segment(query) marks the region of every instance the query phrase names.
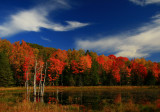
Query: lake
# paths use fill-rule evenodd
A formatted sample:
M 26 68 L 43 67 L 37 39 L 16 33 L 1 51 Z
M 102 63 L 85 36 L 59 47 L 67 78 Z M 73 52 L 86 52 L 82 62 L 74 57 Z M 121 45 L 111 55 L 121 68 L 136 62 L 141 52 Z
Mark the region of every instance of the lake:
M 107 111 L 111 110 L 124 111 L 131 111 L 129 110 L 136 111 L 142 111 L 147 112 L 145 111 L 151 112 L 155 111 L 159 112 L 160 110 L 160 88 L 99 88 L 101 89 L 97 88 L 92 89 L 90 88 L 86 89 L 81 88 L 77 89 L 72 89 L 66 90 L 64 89 L 47 90 L 45 93 L 44 97 L 33 97 L 33 96 L 32 92 L 28 98 L 28 101 L 33 102 L 46 104 L 44 105 L 53 105 L 57 104 L 62 106 L 69 105 L 76 105 L 80 107 L 80 111 Z M 10 92 L 5 93 L 1 92 L 0 97 L 0 102 L 4 102 L 9 103 L 10 106 L 14 106 L 17 102 L 23 102 L 24 99 L 26 99 L 26 93 L 24 92 L 13 92 L 15 91 L 8 93 Z

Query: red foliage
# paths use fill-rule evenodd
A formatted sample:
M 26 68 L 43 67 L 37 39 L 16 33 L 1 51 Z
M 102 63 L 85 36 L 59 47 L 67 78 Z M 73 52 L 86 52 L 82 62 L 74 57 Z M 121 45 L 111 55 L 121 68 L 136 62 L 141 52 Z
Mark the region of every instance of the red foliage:
M 120 82 L 120 72 L 119 74 L 120 70 L 117 64 L 115 64 L 117 63 L 113 61 L 112 68 L 112 74 L 113 76 L 116 80 L 116 82 Z
M 156 104 L 157 104 L 157 108 L 160 108 L 160 99 L 157 99 Z
M 119 67 L 115 60 L 117 58 L 113 55 L 109 55 L 111 56 L 109 58 L 103 55 L 102 55 L 98 57 L 97 56 L 97 61 L 101 66 L 102 64 L 103 69 L 107 72 L 105 73 L 112 73 L 113 77 L 115 78 L 117 82 L 120 82 L 120 72 L 119 74 L 120 70 Z
M 97 57 L 97 61 L 101 66 L 102 64 L 102 67 L 107 73 L 110 72 L 112 66 L 113 60 L 112 60 L 106 56 L 102 55 Z
M 109 55 L 108 57 L 113 60 L 117 59 L 116 58 L 116 56 L 114 55 Z
M 62 74 L 62 72 L 66 64 L 67 63 L 62 62 L 64 61 L 59 61 L 61 60 L 54 58 L 56 57 L 52 57 L 48 60 L 50 63 L 50 67 L 49 65 L 48 70 L 49 74 L 48 75 L 50 79 L 50 81 L 54 81 L 59 78 L 59 74 Z
M 160 74 L 160 70 L 158 64 L 159 63 L 153 63 L 153 66 L 150 68 L 153 73 L 153 74 L 158 81 Z
M 121 73 L 126 74 L 127 77 L 130 77 L 131 76 L 130 71 L 131 73 L 131 69 L 127 68 L 129 67 L 125 65 L 125 62 L 128 61 L 128 58 L 124 57 L 117 57 L 116 62 L 116 63 L 119 68 Z
M 104 65 L 107 60 L 110 60 L 109 57 L 103 55 L 99 55 L 101 56 L 98 56 L 96 60 L 97 60 L 97 61 L 100 65 Z
M 122 102 L 122 98 L 120 93 L 119 93 L 114 100 L 114 103 L 118 104 L 116 103 L 121 103 Z
M 49 97 L 48 105 L 49 104 L 54 103 L 58 103 L 58 100 L 57 99 L 53 97 Z
M 78 74 L 79 72 L 79 67 L 78 63 L 74 60 L 71 61 L 71 66 L 74 74 Z
M 132 61 L 131 68 L 131 72 L 138 75 L 139 76 L 144 79 L 145 79 L 147 75 L 147 71 L 146 67 L 142 64 L 140 64 L 134 61 Z
M 97 62 L 102 65 L 105 63 L 105 60 L 103 56 L 98 56 L 97 58 Z
M 117 57 L 116 60 L 122 61 L 125 62 L 130 60 L 126 57 Z
M 25 61 L 23 65 L 24 77 L 25 80 L 29 80 L 28 76 L 29 72 L 28 74 L 29 70 L 29 58 L 27 57 L 25 57 Z
M 44 79 L 44 74 L 42 73 L 43 69 L 44 63 L 42 59 L 39 59 L 37 65 L 36 78 L 36 82 L 39 83 L 41 79 L 42 82 Z M 41 73 L 42 75 L 42 80 L 41 77 Z

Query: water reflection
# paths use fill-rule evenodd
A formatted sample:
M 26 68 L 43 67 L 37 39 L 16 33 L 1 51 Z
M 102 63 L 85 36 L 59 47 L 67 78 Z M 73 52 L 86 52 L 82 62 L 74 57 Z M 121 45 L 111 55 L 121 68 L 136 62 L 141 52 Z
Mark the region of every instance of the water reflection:
M 160 99 L 158 99 L 156 100 L 157 108 L 160 108 Z
M 135 105 L 139 105 L 139 107 L 145 106 L 153 108 L 152 107 L 154 106 L 160 110 L 160 91 L 158 90 L 117 90 L 101 90 L 85 91 L 81 90 L 77 91 L 61 91 L 57 89 L 56 91 L 48 92 L 47 91 L 43 97 L 33 97 L 33 93 L 32 95 L 31 93 L 29 98 L 24 94 L 26 93 L 16 93 L 12 94 L 9 100 L 14 97 L 15 98 L 20 97 L 20 102 L 27 98 L 27 101 L 35 102 L 39 102 L 47 104 L 51 104 L 66 105 L 72 105 L 79 106 L 81 111 L 96 110 L 104 110 L 104 107 L 117 106 L 122 105 L 120 104 L 130 105 L 134 107 L 126 107 L 129 108 L 134 108 Z M 16 102 L 16 99 L 12 100 Z

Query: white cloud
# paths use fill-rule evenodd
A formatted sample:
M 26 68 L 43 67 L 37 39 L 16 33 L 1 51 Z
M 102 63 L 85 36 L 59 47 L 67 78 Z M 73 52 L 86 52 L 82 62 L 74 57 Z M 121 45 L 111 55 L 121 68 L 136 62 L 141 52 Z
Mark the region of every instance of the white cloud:
M 49 26 L 51 30 L 52 29 L 56 31 L 64 31 L 73 30 L 77 28 L 83 27 L 89 25 L 89 23 L 82 23 L 75 21 L 67 21 L 65 22 L 69 24 L 65 26 L 58 24 L 51 25 Z
M 145 6 L 145 5 L 154 4 L 160 4 L 160 0 L 128 0 L 138 5 Z
M 49 40 L 51 39 L 45 37 L 41 37 L 42 40 L 50 42 L 53 40 Z
M 63 25 L 59 23 L 55 23 L 55 22 L 49 20 L 48 17 L 49 13 L 52 11 L 54 11 L 60 8 L 70 8 L 69 4 L 63 0 L 51 0 L 51 1 L 47 3 L 42 5 L 42 4 L 36 7 L 29 10 L 22 10 L 12 15 L 10 15 L 8 20 L 1 24 L 0 25 L 0 37 L 2 37 L 2 38 L 16 34 L 20 32 L 27 31 L 32 31 L 36 32 L 40 31 L 40 28 L 44 28 L 53 30 L 54 31 L 66 31 L 73 30 L 77 28 L 83 27 L 89 25 L 88 23 L 83 23 L 75 21 L 66 21 L 67 25 Z
M 86 40 L 77 40 L 76 42 L 77 48 L 81 48 L 85 49 L 94 50 L 100 53 L 105 53 L 109 51 L 113 53 L 118 56 L 125 56 L 130 58 L 139 57 L 145 57 L 150 55 L 150 53 L 159 52 L 160 50 L 160 16 L 156 15 L 153 20 L 149 23 L 148 24 L 141 27 L 134 31 L 140 33 L 133 34 L 131 31 L 130 34 L 124 33 L 123 35 L 109 36 L 102 36 L 101 39 L 93 40 L 90 39 Z

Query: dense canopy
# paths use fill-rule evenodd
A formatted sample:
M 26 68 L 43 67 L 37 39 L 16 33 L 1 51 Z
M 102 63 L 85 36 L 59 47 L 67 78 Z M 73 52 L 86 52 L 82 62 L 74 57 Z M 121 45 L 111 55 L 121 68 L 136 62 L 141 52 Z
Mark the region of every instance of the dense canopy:
M 36 77 L 36 84 L 41 83 L 42 85 L 45 80 L 47 85 L 76 86 L 86 86 L 109 85 L 160 85 L 160 63 L 156 62 L 148 61 L 143 58 L 139 59 L 139 58 L 130 60 L 126 57 L 117 57 L 113 55 L 106 56 L 104 55 L 97 55 L 97 53 L 88 50 L 84 51 L 83 49 L 77 50 L 72 50 L 70 49 L 67 51 L 59 49 L 44 47 L 36 44 L 28 43 L 24 41 L 20 42 L 16 42 L 12 44 L 9 41 L 1 39 L 0 42 L 0 74 L 1 79 L 0 86 L 16 86 L 33 85 L 34 80 L 33 79 L 35 73 Z

